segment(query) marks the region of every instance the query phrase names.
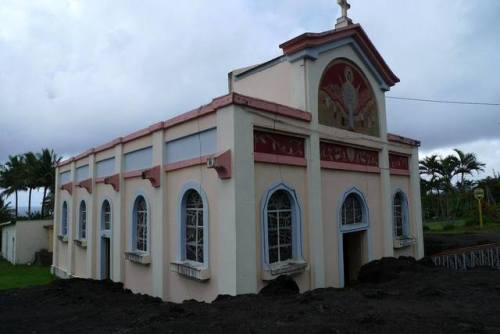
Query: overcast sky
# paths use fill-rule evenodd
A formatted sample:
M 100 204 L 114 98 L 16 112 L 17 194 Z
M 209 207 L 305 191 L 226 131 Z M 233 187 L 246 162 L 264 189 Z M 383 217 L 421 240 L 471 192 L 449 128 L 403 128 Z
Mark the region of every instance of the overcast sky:
M 227 93 L 227 73 L 233 69 L 261 62 L 282 54 L 278 44 L 306 31 L 320 32 L 332 28 L 339 12 L 336 0 L 293 0 L 143 1 L 63 0 L 43 1 L 1 0 L 0 9 L 0 163 L 9 155 L 49 147 L 64 156 L 70 156 L 156 122 L 189 110 Z M 467 1 L 463 0 L 352 0 L 349 14 L 353 21 L 361 24 L 388 64 L 402 81 L 386 95 L 449 100 L 500 102 L 500 0 Z M 487 163 L 488 173 L 493 169 L 500 170 L 500 107 L 488 107 L 436 104 L 388 100 L 387 105 L 389 131 L 422 140 L 422 154 L 433 152 L 445 154 L 455 147 L 476 152 L 481 160 Z

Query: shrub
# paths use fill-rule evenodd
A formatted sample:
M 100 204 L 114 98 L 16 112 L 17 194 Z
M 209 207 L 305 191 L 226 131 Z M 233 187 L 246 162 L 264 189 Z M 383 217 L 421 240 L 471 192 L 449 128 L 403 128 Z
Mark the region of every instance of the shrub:
M 423 227 L 423 231 L 429 231 L 432 230 L 428 227 L 430 226 L 425 225 Z
M 442 231 L 448 231 L 452 230 L 456 228 L 455 224 L 451 223 L 445 223 L 447 224 L 443 225 L 442 229 L 444 230 Z

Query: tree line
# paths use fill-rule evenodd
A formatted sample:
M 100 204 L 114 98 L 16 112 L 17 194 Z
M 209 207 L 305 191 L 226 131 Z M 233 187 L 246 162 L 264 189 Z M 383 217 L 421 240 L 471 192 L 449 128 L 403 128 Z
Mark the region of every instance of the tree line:
M 32 194 L 33 190 L 43 189 L 43 197 L 41 205 L 40 219 L 51 215 L 53 210 L 53 202 L 55 182 L 55 168 L 60 159 L 53 150 L 45 149 L 36 153 L 30 152 L 23 154 L 9 156 L 7 161 L 3 164 L 0 164 L 0 198 L 0 221 L 3 221 L 19 217 L 19 192 L 28 191 L 28 217 L 33 218 L 32 205 Z M 7 202 L 7 198 L 14 194 L 14 210 L 10 210 L 10 202 Z
M 478 160 L 474 153 L 467 153 L 455 148 L 452 154 L 442 157 L 435 155 L 428 156 L 420 161 L 421 186 L 423 214 L 425 220 L 449 220 L 460 218 L 475 220 L 477 216 L 477 202 L 472 193 L 477 186 L 485 189 L 486 195 L 483 207 L 489 219 L 497 220 L 497 212 L 496 203 L 500 198 L 500 175 L 494 173 L 493 177 L 489 176 L 485 178 L 473 180 L 472 176 L 483 171 L 486 165 Z

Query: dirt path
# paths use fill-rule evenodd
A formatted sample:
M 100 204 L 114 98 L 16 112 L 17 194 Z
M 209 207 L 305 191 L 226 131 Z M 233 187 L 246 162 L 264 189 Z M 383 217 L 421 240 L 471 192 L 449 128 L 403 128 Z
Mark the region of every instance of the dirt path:
M 0 293 L 0 333 L 141 333 L 351 333 L 500 333 L 500 273 L 486 270 L 463 273 L 452 273 L 420 266 L 397 274 L 394 280 L 379 284 L 365 283 L 349 289 L 324 289 L 302 294 L 275 296 L 250 295 L 235 297 L 221 297 L 212 304 L 189 302 L 181 304 L 163 303 L 154 298 L 132 294 L 121 289 L 121 285 L 82 280 L 56 281 L 50 285 L 20 290 L 13 290 Z

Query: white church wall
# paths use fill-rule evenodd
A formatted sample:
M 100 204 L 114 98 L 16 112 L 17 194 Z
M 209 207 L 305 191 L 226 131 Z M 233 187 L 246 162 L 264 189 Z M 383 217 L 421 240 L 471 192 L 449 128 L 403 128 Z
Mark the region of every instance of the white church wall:
M 309 251 L 310 242 L 313 242 L 310 237 L 310 222 L 308 218 L 309 214 L 308 187 L 307 168 L 295 166 L 278 165 L 263 163 L 255 163 L 255 194 L 256 198 L 255 205 L 256 224 L 257 230 L 256 236 L 257 252 L 257 289 L 258 291 L 264 287 L 266 282 L 262 280 L 263 274 L 263 261 L 264 257 L 262 243 L 262 197 L 266 195 L 271 186 L 281 183 L 284 183 L 295 191 L 298 199 L 301 213 L 302 249 L 302 255 L 304 260 L 309 264 L 305 272 L 293 276 L 302 292 L 311 289 L 311 280 L 310 273 L 312 262 Z
M 382 243 L 378 242 L 384 238 L 384 224 L 382 219 L 380 193 L 381 189 L 380 182 L 380 175 L 375 173 L 363 173 L 335 170 L 327 170 L 323 169 L 321 173 L 322 185 L 322 202 L 324 233 L 325 241 L 326 286 L 331 286 L 338 287 L 342 285 L 341 277 L 342 271 L 340 265 L 343 260 L 339 257 L 343 255 L 339 251 L 340 227 L 340 212 L 342 205 L 343 195 L 354 188 L 363 195 L 368 207 L 368 231 L 367 236 L 368 240 L 368 252 L 367 257 L 363 258 L 364 263 L 369 261 L 367 260 L 383 257 Z
M 233 92 L 254 97 L 300 109 L 305 109 L 304 77 L 303 68 L 300 62 L 291 63 L 284 57 L 272 66 L 252 70 L 251 74 L 239 76 L 233 74 L 231 84 Z
M 133 229 L 132 222 L 133 206 L 136 198 L 140 195 L 144 196 L 147 203 L 148 211 L 148 241 L 147 252 L 151 255 L 151 249 L 156 246 L 152 243 L 151 233 L 152 225 L 161 223 L 161 217 L 157 217 L 152 209 L 155 205 L 160 205 L 155 198 L 155 193 L 149 180 L 145 180 L 139 178 L 134 178 L 126 179 L 124 183 L 124 188 L 119 190 L 124 192 L 124 197 L 123 201 L 124 209 L 123 211 L 124 215 L 121 222 L 125 237 L 124 252 L 133 251 L 132 237 Z M 140 293 L 154 295 L 153 286 L 152 264 L 142 264 L 125 259 L 124 266 L 124 276 L 123 280 L 125 287 L 131 290 L 135 293 Z M 152 257 L 150 261 L 156 261 Z
M 167 299 L 176 302 L 180 302 L 187 299 L 193 299 L 207 301 L 213 300 L 218 294 L 218 283 L 219 276 L 224 274 L 219 272 L 219 259 L 217 255 L 226 247 L 220 241 L 219 236 L 221 232 L 218 222 L 218 204 L 217 189 L 219 180 L 216 172 L 212 169 L 207 169 L 205 165 L 196 165 L 166 173 L 166 212 L 166 227 L 164 231 L 164 235 L 166 256 L 164 258 L 165 278 L 164 292 Z M 208 199 L 208 229 L 209 241 L 208 248 L 210 280 L 204 282 L 196 281 L 170 270 L 170 263 L 180 259 L 180 222 L 179 212 L 181 189 L 189 182 L 196 182 L 200 184 Z

